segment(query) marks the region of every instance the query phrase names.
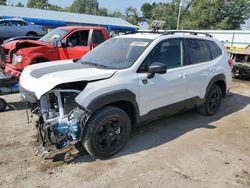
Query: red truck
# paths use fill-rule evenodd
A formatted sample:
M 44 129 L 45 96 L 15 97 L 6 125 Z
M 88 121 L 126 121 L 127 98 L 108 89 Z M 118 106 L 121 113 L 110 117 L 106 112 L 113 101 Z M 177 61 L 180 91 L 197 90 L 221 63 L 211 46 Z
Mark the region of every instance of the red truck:
M 50 61 L 60 60 L 71 59 L 79 58 L 98 45 L 109 38 L 109 34 L 105 28 L 94 27 L 74 26 L 68 26 L 66 27 L 61 27 L 53 30 L 47 34 L 37 41 L 31 40 L 19 40 L 10 42 L 3 45 L 4 51 L 4 55 L 5 63 L 5 73 L 18 77 L 23 69 L 27 66 L 33 64 Z

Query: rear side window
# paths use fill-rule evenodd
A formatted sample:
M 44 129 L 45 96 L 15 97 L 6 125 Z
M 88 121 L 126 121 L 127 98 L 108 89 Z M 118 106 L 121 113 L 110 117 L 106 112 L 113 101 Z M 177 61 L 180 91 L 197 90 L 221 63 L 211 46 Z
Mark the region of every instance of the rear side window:
M 209 46 L 213 59 L 215 59 L 221 55 L 222 55 L 222 51 L 220 47 L 214 42 L 212 41 L 207 41 L 207 45 Z
M 102 31 L 98 30 L 94 30 L 93 33 L 93 43 L 96 44 L 100 44 L 105 41 Z
M 206 46 L 206 41 L 198 39 L 187 39 L 187 47 L 189 55 L 189 58 L 190 64 L 195 64 L 210 61 L 212 59 L 210 51 L 207 45 Z
M 0 24 L 0 26 L 9 26 L 9 21 L 1 21 Z
M 19 21 L 11 21 L 11 26 L 24 26 L 25 24 L 25 22 Z

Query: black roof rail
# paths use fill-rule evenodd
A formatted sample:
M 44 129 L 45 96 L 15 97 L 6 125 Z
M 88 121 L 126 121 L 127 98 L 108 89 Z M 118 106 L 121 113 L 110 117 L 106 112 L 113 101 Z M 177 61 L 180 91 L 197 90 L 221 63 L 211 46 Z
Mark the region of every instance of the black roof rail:
M 126 32 L 125 35 L 129 34 L 142 33 L 146 33 L 159 34 L 164 34 L 165 32 L 166 31 L 161 31 L 147 30 L 145 31 L 138 30 L 134 31 Z
M 171 31 L 167 31 L 162 34 L 165 35 L 171 35 L 177 33 L 189 33 L 191 35 L 195 35 L 202 34 L 206 36 L 206 37 L 210 37 L 213 38 L 211 34 L 204 32 L 189 31 L 178 30 L 175 30 Z

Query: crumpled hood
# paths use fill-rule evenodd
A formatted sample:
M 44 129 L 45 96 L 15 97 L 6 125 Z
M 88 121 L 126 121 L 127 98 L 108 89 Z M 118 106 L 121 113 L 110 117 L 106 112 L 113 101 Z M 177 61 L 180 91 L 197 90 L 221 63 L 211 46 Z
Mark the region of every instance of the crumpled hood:
M 109 78 L 114 75 L 117 70 L 111 69 L 107 69 L 97 68 L 91 65 L 78 63 L 74 63 L 73 60 L 65 60 L 61 61 L 57 61 L 27 66 L 22 73 L 20 79 L 20 86 L 26 90 L 33 92 L 39 100 L 41 96 L 49 91 L 59 84 L 75 82 L 80 81 L 91 81 Z
M 42 41 L 28 40 L 14 40 L 16 41 L 12 41 L 2 45 L 5 49 L 12 50 L 16 48 L 18 46 L 31 46 L 29 47 L 44 46 L 49 45 L 49 43 L 41 42 Z

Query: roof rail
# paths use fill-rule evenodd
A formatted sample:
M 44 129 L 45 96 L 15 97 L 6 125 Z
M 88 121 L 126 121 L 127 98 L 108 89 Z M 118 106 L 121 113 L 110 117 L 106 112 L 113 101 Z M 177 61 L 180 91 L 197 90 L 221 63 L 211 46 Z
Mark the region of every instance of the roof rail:
M 171 31 L 167 31 L 162 34 L 165 35 L 171 35 L 177 33 L 189 33 L 191 35 L 195 35 L 202 34 L 206 36 L 206 37 L 210 37 L 213 38 L 211 34 L 204 32 L 189 31 L 179 30 L 175 30 Z
M 146 33 L 159 34 L 163 34 L 167 31 L 162 31 L 156 30 L 158 31 L 152 30 L 138 30 L 134 31 L 130 31 L 125 33 L 125 35 L 129 34 L 142 33 Z

